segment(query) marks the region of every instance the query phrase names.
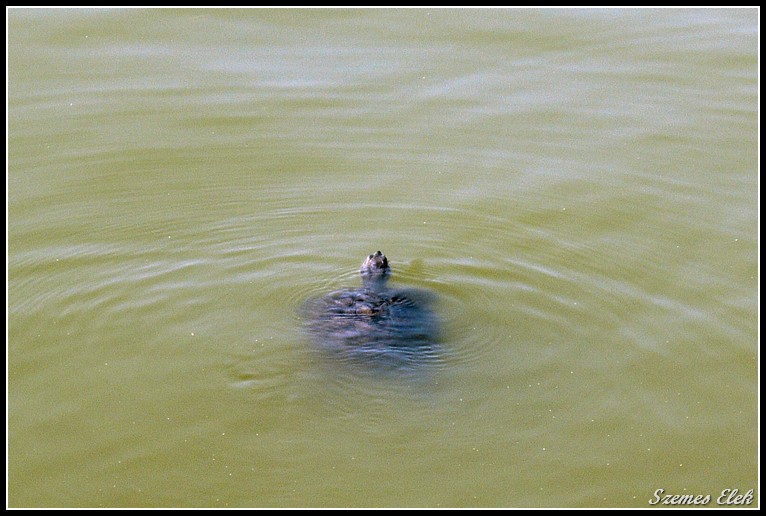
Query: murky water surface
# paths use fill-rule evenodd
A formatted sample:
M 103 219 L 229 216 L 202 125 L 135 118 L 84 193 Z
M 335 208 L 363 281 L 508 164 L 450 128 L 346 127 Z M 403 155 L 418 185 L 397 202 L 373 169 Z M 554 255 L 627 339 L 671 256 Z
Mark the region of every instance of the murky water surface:
M 647 506 L 654 493 L 708 494 L 757 488 L 758 216 L 757 10 L 14 10 L 9 11 L 8 306 L 8 489 L 10 506 L 288 506 Z M 380 248 L 392 262 L 391 288 L 427 290 L 441 325 L 440 352 L 424 367 L 378 370 L 317 353 L 300 313 L 306 300 L 359 285 L 360 260 Z

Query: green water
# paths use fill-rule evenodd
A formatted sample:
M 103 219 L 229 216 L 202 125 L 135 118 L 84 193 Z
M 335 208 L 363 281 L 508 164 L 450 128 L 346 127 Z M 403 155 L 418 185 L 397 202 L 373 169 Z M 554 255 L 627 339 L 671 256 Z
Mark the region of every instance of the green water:
M 655 492 L 712 495 L 711 508 L 723 489 L 753 490 L 758 506 L 758 211 L 757 10 L 10 10 L 8 18 L 8 505 L 15 507 L 213 507 L 590 506 L 647 507 Z M 298 311 L 307 298 L 360 284 L 356 272 L 363 257 L 379 248 L 392 260 L 393 284 L 432 291 L 443 326 L 443 354 L 433 368 L 383 374 L 346 366 L 313 351 Z

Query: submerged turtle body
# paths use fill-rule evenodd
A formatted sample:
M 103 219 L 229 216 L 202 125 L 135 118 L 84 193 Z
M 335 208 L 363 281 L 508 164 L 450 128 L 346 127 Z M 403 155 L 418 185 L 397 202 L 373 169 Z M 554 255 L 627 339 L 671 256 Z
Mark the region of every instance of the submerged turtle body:
M 432 355 L 437 338 L 438 321 L 430 307 L 432 296 L 426 292 L 412 289 L 392 289 L 385 286 L 390 273 L 387 257 L 378 251 L 366 258 L 360 270 L 363 283 L 362 289 L 350 289 L 338 291 L 308 302 L 305 309 L 308 331 L 317 347 L 341 353 L 349 357 L 393 357 L 400 360 L 420 359 Z

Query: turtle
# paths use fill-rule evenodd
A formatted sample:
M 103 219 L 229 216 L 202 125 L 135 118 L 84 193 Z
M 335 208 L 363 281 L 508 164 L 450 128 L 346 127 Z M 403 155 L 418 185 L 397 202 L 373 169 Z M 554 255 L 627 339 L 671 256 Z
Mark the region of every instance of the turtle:
M 316 347 L 341 354 L 350 359 L 367 359 L 396 363 L 422 361 L 434 356 L 439 337 L 439 326 L 437 317 L 432 308 L 434 297 L 430 292 L 414 289 L 394 289 L 387 286 L 391 271 L 388 259 L 380 250 L 365 258 L 359 271 L 362 281 L 362 288 L 339 290 L 309 301 L 304 305 L 304 316 L 307 331 Z

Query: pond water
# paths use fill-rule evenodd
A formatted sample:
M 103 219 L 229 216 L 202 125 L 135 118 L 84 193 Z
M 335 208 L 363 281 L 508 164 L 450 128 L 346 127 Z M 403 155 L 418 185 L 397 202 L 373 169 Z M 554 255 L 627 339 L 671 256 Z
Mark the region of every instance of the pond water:
M 758 10 L 45 10 L 10 9 L 8 19 L 8 505 L 16 507 L 130 506 L 189 507 L 647 506 L 658 488 L 670 494 L 712 494 L 711 508 L 723 489 L 758 490 Z M 361 259 L 380 248 L 392 262 L 392 286 L 429 291 L 441 324 L 441 353 L 426 367 L 380 373 L 314 352 L 299 309 L 311 297 L 358 285 Z

